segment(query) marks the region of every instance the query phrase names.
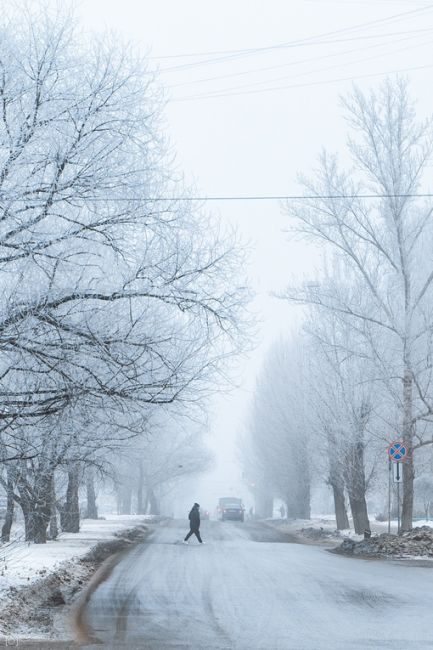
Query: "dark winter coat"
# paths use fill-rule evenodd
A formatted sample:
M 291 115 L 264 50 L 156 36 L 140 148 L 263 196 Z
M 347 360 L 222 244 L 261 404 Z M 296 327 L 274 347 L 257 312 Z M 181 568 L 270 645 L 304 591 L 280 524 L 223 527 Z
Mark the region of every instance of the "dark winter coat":
M 190 524 L 191 529 L 198 529 L 200 526 L 200 515 L 198 507 L 195 506 L 194 505 L 189 514 L 189 518 Z

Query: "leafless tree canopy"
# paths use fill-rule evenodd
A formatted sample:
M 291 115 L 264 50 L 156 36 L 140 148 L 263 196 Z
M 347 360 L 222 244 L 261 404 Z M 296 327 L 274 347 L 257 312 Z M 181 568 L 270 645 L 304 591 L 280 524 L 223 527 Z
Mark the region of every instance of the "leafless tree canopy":
M 382 395 L 376 414 L 382 418 L 382 436 L 385 444 L 390 436 L 401 437 L 409 448 L 409 460 L 404 466 L 403 530 L 412 526 L 414 464 L 417 449 L 432 443 L 433 394 L 431 389 L 433 312 L 432 307 L 433 265 L 430 253 L 433 241 L 432 201 L 414 196 L 421 190 L 432 152 L 432 125 L 430 120 L 421 123 L 417 121 L 405 80 L 387 80 L 378 91 L 365 95 L 358 88 L 343 102 L 346 118 L 352 133 L 347 144 L 353 167 L 341 168 L 336 156 L 323 151 L 316 174 L 310 179 L 304 178 L 305 194 L 313 198 L 287 206 L 287 210 L 296 220 L 295 231 L 323 246 L 327 256 L 326 272 L 315 282 L 288 289 L 286 297 L 292 301 L 313 306 L 325 318 L 332 314 L 334 326 L 351 334 L 334 341 L 331 327 L 326 345 L 340 347 L 342 355 L 350 355 L 368 367 L 367 377 L 374 391 Z M 359 198 L 360 194 L 377 195 L 373 201 Z
M 70 16 L 28 9 L 5 24 L 0 41 L 0 411 L 1 459 L 17 463 L 9 479 L 17 484 L 27 476 L 42 480 L 46 503 L 41 523 L 47 522 L 47 495 L 52 488 L 54 471 L 58 466 L 85 460 L 95 463 L 94 450 L 100 445 L 113 449 L 114 441 L 141 433 L 152 409 L 162 405 L 199 403 L 217 386 L 226 360 L 244 345 L 244 310 L 248 291 L 236 277 L 243 257 L 234 233 L 224 231 L 198 205 L 188 199 L 188 191 L 172 170 L 169 148 L 162 134 L 162 101 L 154 76 L 131 48 L 110 45 L 107 40 L 80 40 Z

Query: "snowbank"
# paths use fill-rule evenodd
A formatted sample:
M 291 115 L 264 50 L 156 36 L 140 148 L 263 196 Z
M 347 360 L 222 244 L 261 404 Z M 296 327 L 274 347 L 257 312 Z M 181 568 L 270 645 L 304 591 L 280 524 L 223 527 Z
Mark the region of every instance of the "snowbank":
M 0 599 L 9 588 L 29 584 L 55 570 L 62 563 L 75 557 L 84 555 L 99 542 L 113 538 L 115 532 L 136 526 L 153 518 L 142 515 L 106 515 L 105 519 L 91 520 L 82 520 L 80 533 L 61 533 L 58 539 L 41 545 L 30 544 L 22 540 L 22 536 L 19 530 L 15 532 L 15 538 L 10 543 L 0 544 Z
M 291 533 L 312 541 L 337 541 L 343 539 L 349 538 L 355 541 L 359 541 L 363 539 L 363 535 L 357 535 L 352 527 L 347 529 L 337 531 L 335 517 L 332 515 L 322 515 L 312 515 L 311 519 L 285 519 L 275 518 L 266 520 L 266 523 L 283 531 Z M 373 534 L 380 534 L 387 533 L 388 527 L 388 522 L 376 521 L 373 514 L 370 519 L 370 527 Z M 429 527 L 433 532 L 433 522 L 425 520 L 415 520 L 413 526 L 420 527 Z M 391 520 L 391 532 L 396 534 L 398 525 L 397 520 Z
M 310 517 L 312 519 L 278 519 L 266 520 L 267 524 L 272 526 L 283 532 L 293 534 L 297 536 L 302 540 L 318 543 L 334 543 L 346 538 L 350 538 L 356 540 L 361 539 L 361 536 L 355 534 L 354 530 L 350 529 L 337 531 L 335 519 L 330 515 L 318 515 Z
M 347 539 L 334 551 L 350 555 L 385 557 L 414 558 L 429 558 L 433 559 L 433 529 L 429 526 L 417 527 L 410 531 L 397 535 L 385 533 L 357 542 L 351 539 Z

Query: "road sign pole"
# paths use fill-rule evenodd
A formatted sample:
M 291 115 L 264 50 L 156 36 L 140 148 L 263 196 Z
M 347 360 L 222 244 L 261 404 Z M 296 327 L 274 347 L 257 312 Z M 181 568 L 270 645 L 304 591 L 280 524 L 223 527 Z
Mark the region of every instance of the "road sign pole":
M 391 473 L 392 469 L 391 464 L 391 459 L 389 459 L 388 464 L 389 462 L 388 481 L 388 534 L 390 534 L 391 528 Z
M 398 526 L 397 531 L 399 536 L 400 532 L 400 486 L 400 482 L 397 482 L 397 512 L 398 518 L 397 516 L 398 522 Z
M 393 475 L 394 482 L 397 482 L 397 504 L 398 534 L 400 534 L 400 493 L 399 484 L 402 480 L 402 476 L 400 473 L 400 463 L 405 461 L 408 456 L 408 449 L 406 444 L 401 441 L 393 441 L 388 448 L 388 453 L 389 461 L 392 461 L 396 471 Z M 389 485 L 389 511 L 390 509 L 390 483 Z M 390 512 L 389 517 L 388 530 L 390 530 Z M 390 480 L 390 472 L 389 474 L 389 482 Z

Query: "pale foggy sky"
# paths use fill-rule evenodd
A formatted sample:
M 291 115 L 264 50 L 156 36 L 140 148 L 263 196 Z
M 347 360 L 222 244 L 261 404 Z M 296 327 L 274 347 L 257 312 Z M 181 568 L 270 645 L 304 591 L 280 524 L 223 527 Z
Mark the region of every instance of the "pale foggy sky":
M 296 180 L 297 172 L 310 170 L 321 148 L 342 149 L 346 135 L 346 126 L 340 115 L 339 96 L 350 89 L 353 77 L 363 89 L 379 83 L 385 77 L 376 74 L 426 66 L 422 69 L 407 71 L 422 117 L 433 110 L 433 4 L 416 0 L 226 0 L 215 2 L 202 0 L 80 0 L 78 15 L 88 30 L 113 30 L 151 56 L 153 65 L 160 67 L 159 81 L 167 90 L 166 129 L 177 154 L 177 165 L 196 186 L 198 195 L 296 194 L 299 190 Z M 211 427 L 219 464 L 212 478 L 219 491 L 233 486 L 239 478 L 233 439 L 242 427 L 256 372 L 267 346 L 277 337 L 293 330 L 300 312 L 268 295 L 273 290 L 283 289 L 291 278 L 313 270 L 318 253 L 304 244 L 289 243 L 282 231 L 288 222 L 277 202 L 221 202 L 208 204 L 210 209 L 228 223 L 237 225 L 243 238 L 252 244 L 250 278 L 257 295 L 253 307 L 261 319 L 258 350 L 241 364 L 241 388 L 216 400 Z M 197 96 L 211 93 L 231 96 L 201 98 Z M 210 52 L 208 56 L 179 56 Z M 248 53 L 225 52 L 249 49 Z M 386 19 L 409 11 L 405 16 Z

